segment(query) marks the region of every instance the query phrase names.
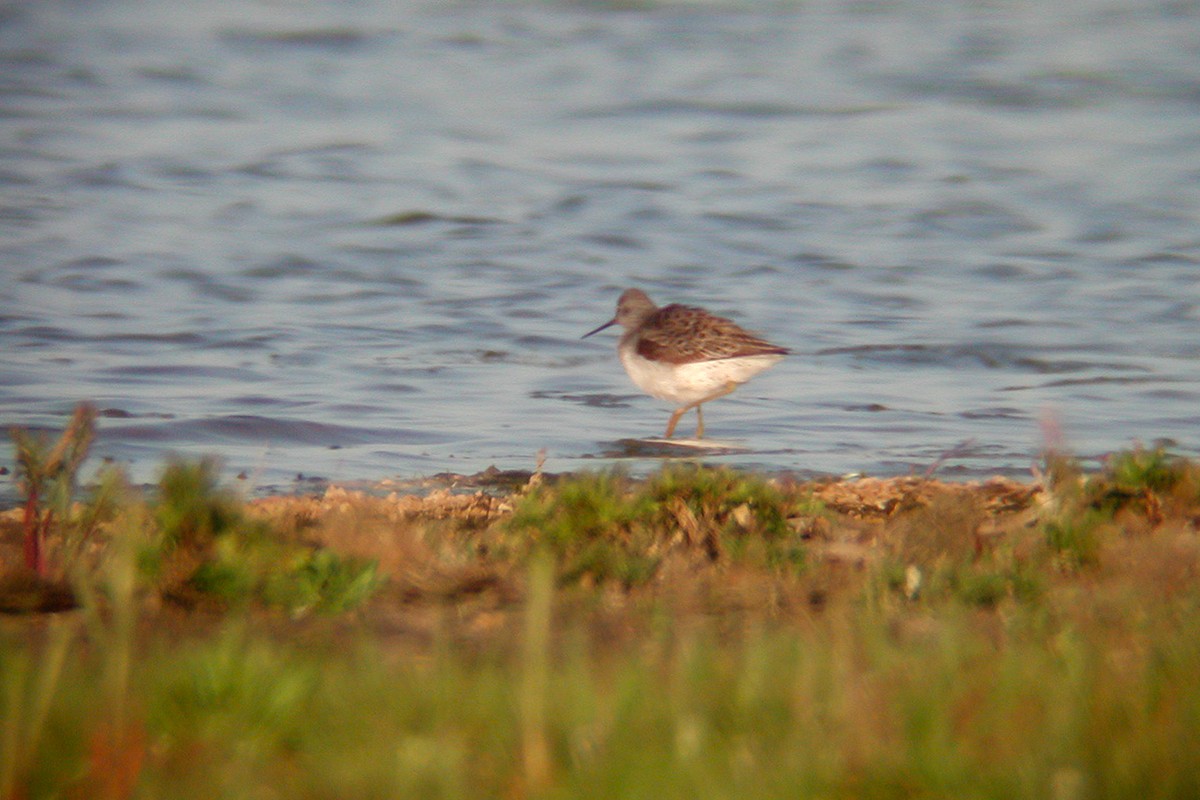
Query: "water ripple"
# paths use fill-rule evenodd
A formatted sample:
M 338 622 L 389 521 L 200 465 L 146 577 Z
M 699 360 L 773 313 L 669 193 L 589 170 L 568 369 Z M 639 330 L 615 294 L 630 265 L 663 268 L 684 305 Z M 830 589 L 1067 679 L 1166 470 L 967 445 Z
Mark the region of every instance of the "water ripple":
M 103 410 L 98 451 L 145 479 L 167 451 L 223 453 L 233 468 L 278 487 L 300 472 L 348 479 L 534 466 L 543 448 L 552 471 L 611 463 L 647 470 L 666 454 L 622 444 L 660 434 L 670 408 L 631 387 L 615 354 L 618 337 L 578 338 L 611 316 L 621 289 L 640 285 L 657 301 L 703 305 L 794 349 L 781 364 L 704 410 L 710 432 L 738 444 L 721 462 L 813 473 L 921 471 L 938 461 L 940 475 L 1025 474 L 1037 455 L 1039 418 L 1059 414 L 1071 445 L 1087 455 L 1162 437 L 1184 454 L 1200 454 L 1196 323 L 1200 313 L 1200 169 L 1200 62 L 1186 30 L 1187 3 L 1140 8 L 1017 6 L 946 14 L 923 0 L 818 8 L 805 4 L 582 6 L 575 4 L 292 3 L 284 16 L 265 6 L 153 0 L 139 4 L 0 5 L 0 332 L 0 414 L 7 425 L 60 428 L 75 402 L 90 398 Z

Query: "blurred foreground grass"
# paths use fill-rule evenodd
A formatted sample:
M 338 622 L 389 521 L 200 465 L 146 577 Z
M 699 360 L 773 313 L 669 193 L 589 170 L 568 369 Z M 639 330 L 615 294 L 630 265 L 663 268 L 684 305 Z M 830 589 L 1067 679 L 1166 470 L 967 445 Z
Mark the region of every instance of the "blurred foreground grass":
M 42 536 L 40 580 L 61 582 L 77 608 L 45 614 L 16 602 L 0 621 L 0 798 L 479 798 L 761 798 L 1200 798 L 1200 467 L 1154 450 L 1115 454 L 1102 474 L 1083 475 L 1068 458 L 1050 455 L 1039 483 L 944 484 L 916 478 L 804 484 L 691 465 L 671 466 L 641 482 L 606 473 L 534 481 L 514 493 L 376 497 L 331 488 L 322 498 L 277 498 L 246 505 L 220 486 L 212 462 L 170 464 L 153 492 L 113 487 L 56 512 L 57 533 L 23 511 L 7 515 L 0 543 L 8 592 L 28 592 L 33 580 L 17 569 L 31 518 Z

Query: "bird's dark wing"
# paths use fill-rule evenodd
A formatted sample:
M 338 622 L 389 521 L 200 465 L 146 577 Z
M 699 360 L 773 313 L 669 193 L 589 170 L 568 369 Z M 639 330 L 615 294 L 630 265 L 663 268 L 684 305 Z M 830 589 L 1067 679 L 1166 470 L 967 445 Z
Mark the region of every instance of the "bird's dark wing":
M 774 345 L 740 327 L 730 320 L 713 315 L 700 308 L 673 304 L 658 309 L 638 330 L 637 354 L 648 359 L 675 364 L 759 355 L 786 355 L 789 351 L 785 348 Z

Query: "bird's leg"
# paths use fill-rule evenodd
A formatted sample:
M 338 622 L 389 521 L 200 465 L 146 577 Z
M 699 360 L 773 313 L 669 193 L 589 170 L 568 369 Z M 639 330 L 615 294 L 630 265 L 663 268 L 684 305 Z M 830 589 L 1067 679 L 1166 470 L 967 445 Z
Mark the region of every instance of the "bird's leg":
M 698 419 L 698 423 L 695 436 L 698 439 L 702 439 L 704 431 L 704 424 L 701 406 L 703 402 L 707 402 L 729 394 L 739 385 L 729 380 L 720 390 L 701 401 L 695 404 Z
M 683 413 L 690 409 L 692 406 L 685 406 L 674 411 L 670 417 L 664 438 L 671 438 L 678 422 Z
M 697 402 L 676 410 L 670 418 L 667 429 L 666 438 L 670 438 L 680 417 L 687 411 L 693 408 L 697 410 L 698 423 L 695 438 L 702 438 L 704 430 L 702 411 L 700 407 L 705 402 L 725 396 L 735 390 L 739 384 L 729 381 L 719 390 Z

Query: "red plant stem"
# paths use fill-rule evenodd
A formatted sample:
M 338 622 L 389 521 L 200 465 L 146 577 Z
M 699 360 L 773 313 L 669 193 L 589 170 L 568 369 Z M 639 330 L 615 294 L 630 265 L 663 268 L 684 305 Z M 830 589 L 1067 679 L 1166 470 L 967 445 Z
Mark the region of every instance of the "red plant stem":
M 39 508 L 37 488 L 32 487 L 24 509 L 23 523 L 24 533 L 23 551 L 26 567 L 40 576 L 45 577 L 47 573 L 44 550 L 44 537 L 49 528 L 51 520 L 51 515 L 48 511 L 43 519 Z

